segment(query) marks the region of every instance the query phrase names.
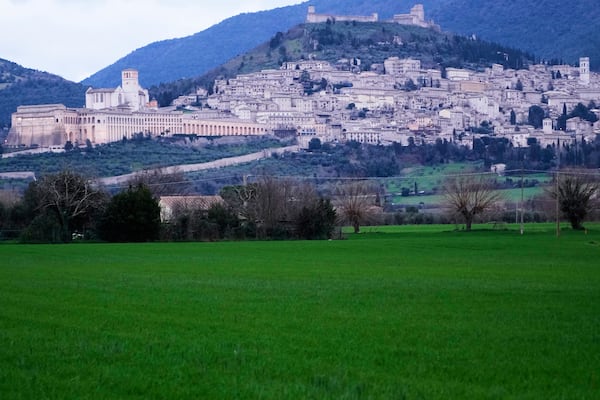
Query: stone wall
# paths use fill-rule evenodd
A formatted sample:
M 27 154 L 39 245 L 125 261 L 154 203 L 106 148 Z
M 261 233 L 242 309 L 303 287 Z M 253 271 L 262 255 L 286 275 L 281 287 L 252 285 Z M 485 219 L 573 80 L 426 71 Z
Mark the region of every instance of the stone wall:
M 324 23 L 328 21 L 328 20 L 341 22 L 345 21 L 366 22 L 378 22 L 379 18 L 377 13 L 374 13 L 370 16 L 353 16 L 345 15 L 323 14 L 317 14 L 314 6 L 309 6 L 308 11 L 306 22 L 309 23 Z

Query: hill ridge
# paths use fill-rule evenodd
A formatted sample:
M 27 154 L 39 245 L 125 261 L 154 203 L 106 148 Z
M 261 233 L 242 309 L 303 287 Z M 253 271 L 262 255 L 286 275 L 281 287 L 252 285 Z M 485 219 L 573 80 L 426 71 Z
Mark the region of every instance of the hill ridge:
M 558 0 L 550 0 L 543 2 L 528 0 L 517 2 L 506 0 L 423 0 L 416 1 L 398 0 L 348 0 L 342 3 L 332 0 L 315 0 L 294 5 L 231 17 L 205 30 L 183 38 L 155 42 L 134 51 L 81 82 L 93 86 L 113 86 L 118 83 L 118 74 L 125 66 L 139 69 L 143 85 L 148 86 L 198 76 L 269 39 L 278 31 L 286 31 L 292 26 L 305 22 L 309 4 L 315 6 L 319 13 L 359 15 L 369 15 L 375 12 L 383 19 L 392 18 L 394 14 L 407 12 L 416 3 L 424 4 L 427 19 L 434 19 L 444 30 L 463 35 L 475 35 L 487 41 L 492 41 L 531 52 L 545 59 L 557 58 L 574 64 L 580 56 L 590 56 L 592 69 L 600 69 L 600 39 L 594 33 L 600 22 L 600 10 L 592 0 L 584 0 L 568 5 L 570 12 L 565 12 L 566 5 Z

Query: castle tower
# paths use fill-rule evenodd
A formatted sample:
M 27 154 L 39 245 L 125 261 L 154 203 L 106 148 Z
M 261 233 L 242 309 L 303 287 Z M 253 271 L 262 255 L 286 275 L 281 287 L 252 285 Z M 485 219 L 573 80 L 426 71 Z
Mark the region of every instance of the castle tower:
M 315 6 L 308 6 L 308 11 L 306 21 L 308 23 L 313 23 L 317 22 L 315 18 L 315 15 L 316 11 Z
M 417 4 L 411 8 L 410 15 L 416 17 L 419 22 L 424 22 L 425 20 L 424 6 L 421 4 Z
M 137 92 L 140 88 L 138 76 L 138 71 L 134 69 L 126 69 L 122 71 L 122 89 L 126 92 Z
M 581 57 L 579 60 L 579 69 L 580 83 L 584 84 L 586 85 L 590 83 L 590 64 L 589 57 Z

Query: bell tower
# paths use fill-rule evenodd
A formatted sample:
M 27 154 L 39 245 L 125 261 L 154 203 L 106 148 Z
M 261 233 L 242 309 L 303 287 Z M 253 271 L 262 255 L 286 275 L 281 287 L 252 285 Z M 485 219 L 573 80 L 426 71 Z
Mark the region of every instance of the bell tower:
M 580 83 L 584 84 L 586 85 L 590 83 L 590 64 L 589 57 L 581 57 L 579 60 L 579 69 Z
M 122 71 L 122 88 L 125 92 L 129 92 L 138 91 L 140 87 L 138 77 L 138 71 L 134 69 L 126 69 Z

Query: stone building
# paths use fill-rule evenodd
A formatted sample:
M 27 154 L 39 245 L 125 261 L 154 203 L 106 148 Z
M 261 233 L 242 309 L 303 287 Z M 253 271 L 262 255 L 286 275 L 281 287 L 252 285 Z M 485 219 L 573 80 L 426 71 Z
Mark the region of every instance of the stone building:
M 7 147 L 28 147 L 37 146 L 46 148 L 62 146 L 69 142 L 75 145 L 102 144 L 128 139 L 140 134 L 147 137 L 168 136 L 175 134 L 194 134 L 202 136 L 238 136 L 263 135 L 267 133 L 266 126 L 250 121 L 227 117 L 219 114 L 220 118 L 209 118 L 201 112 L 195 113 L 184 113 L 180 111 L 162 110 L 147 108 L 148 92 L 139 86 L 137 70 L 124 70 L 122 73 L 123 85 L 115 89 L 89 89 L 86 94 L 86 108 L 68 108 L 61 104 L 19 106 L 11 119 L 11 127 L 6 142 Z
M 105 109 L 115 107 L 128 107 L 133 111 L 138 111 L 146 108 L 149 101 L 149 96 L 148 91 L 139 85 L 138 75 L 138 71 L 133 69 L 126 69 L 122 71 L 122 84 L 116 88 L 101 88 L 97 89 L 89 88 L 86 92 L 86 108 L 96 110 Z
M 384 60 L 385 73 L 391 75 L 398 75 L 403 76 L 412 73 L 418 73 L 421 69 L 421 61 L 417 59 L 413 59 L 409 58 L 405 59 L 401 59 L 397 57 L 391 57 Z
M 410 14 L 398 14 L 393 16 L 392 22 L 400 24 L 405 25 L 417 26 L 425 28 L 432 28 L 437 30 L 441 30 L 438 24 L 437 26 L 433 21 L 426 21 L 425 18 L 424 6 L 421 4 L 415 4 L 411 9 Z
M 345 15 L 323 14 L 317 14 L 316 11 L 315 6 L 309 6 L 306 21 L 306 23 L 323 23 L 329 21 L 341 21 L 372 22 L 378 22 L 379 18 L 377 13 L 374 13 L 370 16 L 353 16 Z

